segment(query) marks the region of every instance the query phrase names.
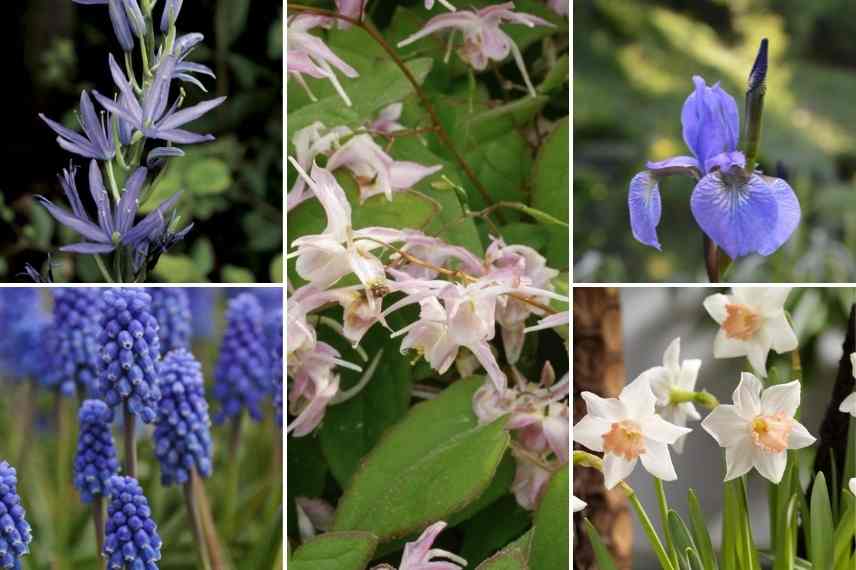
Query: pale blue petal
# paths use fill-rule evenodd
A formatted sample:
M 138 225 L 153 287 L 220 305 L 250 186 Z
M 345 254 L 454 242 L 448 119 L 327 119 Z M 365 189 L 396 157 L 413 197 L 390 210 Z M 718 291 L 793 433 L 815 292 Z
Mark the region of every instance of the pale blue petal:
M 676 174 L 685 174 L 699 179 L 701 168 L 698 162 L 694 157 L 686 156 L 675 156 L 662 161 L 654 162 L 648 161 L 645 167 L 656 175 L 661 176 Z
M 631 226 L 634 237 L 642 243 L 660 250 L 661 246 L 658 240 L 656 229 L 661 217 L 661 203 L 657 179 L 650 171 L 644 171 L 635 175 L 630 184 L 628 198 Z
M 775 229 L 770 233 L 768 242 L 763 250 L 759 252 L 763 255 L 768 255 L 774 252 L 786 242 L 799 224 L 801 217 L 801 208 L 797 197 L 790 185 L 782 179 L 762 176 L 778 203 L 778 215 Z

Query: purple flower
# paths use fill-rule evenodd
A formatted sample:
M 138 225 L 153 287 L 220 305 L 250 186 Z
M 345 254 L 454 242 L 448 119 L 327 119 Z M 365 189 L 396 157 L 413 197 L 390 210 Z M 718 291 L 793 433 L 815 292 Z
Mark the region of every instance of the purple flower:
M 63 395 L 86 394 L 92 397 L 98 393 L 98 356 L 97 337 L 99 333 L 99 291 L 95 288 L 58 288 L 53 290 L 54 304 L 54 322 L 49 331 L 47 346 L 47 356 L 50 361 L 49 367 L 42 376 L 42 382 L 51 388 L 58 389 Z
M 644 244 L 661 249 L 656 230 L 661 216 L 661 202 L 658 184 L 661 177 L 673 174 L 687 174 L 698 180 L 691 198 L 691 210 L 703 232 L 732 258 L 754 253 L 769 255 L 778 249 L 792 234 L 799 222 L 801 213 L 796 195 L 785 180 L 746 170 L 746 156 L 737 148 L 739 133 L 739 114 L 735 100 L 717 84 L 709 88 L 701 76 L 694 76 L 695 91 L 686 99 L 681 116 L 684 140 L 694 156 L 678 156 L 659 162 L 648 162 L 646 170 L 635 175 L 630 184 L 628 199 L 632 232 L 635 238 Z
M 157 530 L 148 502 L 138 481 L 132 477 L 115 475 L 108 481 L 108 489 L 111 499 L 108 506 L 104 545 L 102 553 L 107 560 L 109 569 L 146 570 L 157 570 L 157 563 L 160 559 L 162 542 Z
M 131 51 L 134 47 L 134 35 L 141 37 L 146 33 L 145 21 L 137 0 L 73 0 L 76 4 L 87 5 L 107 5 L 115 33 L 124 51 Z
M 114 212 L 103 182 L 103 178 L 97 162 L 93 159 L 90 163 L 89 176 L 90 193 L 97 208 L 98 223 L 93 221 L 86 212 L 76 187 L 76 167 L 63 171 L 60 183 L 72 208 L 71 212 L 57 206 L 42 196 L 35 197 L 58 222 L 69 227 L 89 241 L 62 247 L 60 251 L 85 254 L 99 254 L 113 252 L 119 244 L 135 248 L 152 240 L 162 233 L 165 227 L 164 214 L 176 204 L 181 193 L 176 193 L 137 223 L 133 223 L 139 204 L 139 197 L 147 175 L 147 169 L 142 167 L 135 170 L 126 182 L 126 187 Z
M 89 95 L 85 90 L 81 92 L 79 121 L 84 132 L 82 135 L 39 113 L 39 117 L 58 135 L 57 141 L 60 146 L 67 151 L 87 158 L 107 161 L 112 159 L 115 155 L 115 149 L 109 117 L 107 121 L 100 120 Z
M 191 83 L 204 92 L 208 92 L 205 86 L 196 78 L 192 74 L 201 74 L 216 78 L 214 72 L 207 66 L 198 63 L 185 61 L 187 57 L 197 45 L 203 41 L 204 37 L 202 33 L 189 33 L 177 38 L 174 45 L 173 51 L 176 61 L 173 77 L 185 82 Z
M 91 503 L 96 495 L 106 496 L 107 484 L 111 477 L 119 473 L 119 465 L 110 427 L 113 415 L 109 407 L 102 400 L 90 399 L 82 403 L 78 415 L 80 426 L 77 449 L 74 461 L 74 484 L 80 493 L 84 503 Z
M 168 101 L 171 82 L 175 75 L 178 59 L 174 56 L 166 56 L 160 60 L 154 80 L 144 94 L 142 104 L 137 98 L 130 83 L 111 53 L 109 57 L 109 65 L 113 79 L 119 91 L 118 102 L 106 97 L 93 90 L 94 97 L 107 110 L 126 121 L 135 129 L 141 132 L 148 138 L 183 144 L 192 144 L 214 140 L 213 135 L 208 134 L 202 135 L 179 128 L 203 115 L 224 102 L 227 97 L 221 97 L 203 102 L 178 111 L 177 102 L 168 107 Z
M 20 558 L 29 552 L 29 545 L 32 539 L 31 527 L 26 519 L 26 514 L 17 490 L 17 477 L 16 470 L 5 461 L 0 461 L 0 514 L 0 557 L 0 567 L 8 569 L 21 569 Z
M 183 0 L 165 0 L 162 15 L 160 26 L 162 32 L 166 33 L 169 30 L 170 24 L 175 22 L 178 17 L 182 7 Z
M 183 289 L 175 287 L 146 288 L 151 298 L 151 311 L 158 323 L 159 328 L 158 333 L 160 344 L 160 350 L 162 357 L 173 350 L 190 348 L 191 326 L 191 320 L 190 303 L 187 292 Z

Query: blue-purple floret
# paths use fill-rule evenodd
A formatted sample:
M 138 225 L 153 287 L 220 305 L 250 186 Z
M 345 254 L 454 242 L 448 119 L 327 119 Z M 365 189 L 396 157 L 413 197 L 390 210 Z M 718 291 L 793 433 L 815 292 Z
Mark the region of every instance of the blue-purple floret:
M 42 310 L 38 288 L 15 287 L 0 290 L 0 331 L 4 331 L 0 336 L 0 375 L 16 380 L 28 378 L 41 380 L 45 369 L 45 341 L 50 324 L 49 316 Z
M 26 519 L 26 514 L 17 491 L 17 479 L 16 470 L 3 460 L 0 464 L 0 568 L 17 570 L 21 568 L 20 558 L 29 552 L 29 545 L 32 539 L 31 528 Z
M 78 490 L 84 503 L 90 503 L 97 497 L 107 496 L 107 485 L 111 477 L 119 473 L 119 465 L 110 427 L 112 419 L 112 411 L 102 400 L 90 399 L 83 402 L 78 413 L 79 425 L 78 445 L 74 461 L 74 485 Z
M 186 287 L 185 290 L 189 299 L 191 313 L 192 335 L 193 338 L 211 338 L 214 334 L 214 306 L 217 295 L 217 290 L 209 287 Z
M 134 49 L 134 37 L 142 37 L 146 32 L 145 21 L 137 0 L 73 0 L 76 4 L 89 5 L 107 5 L 114 32 L 123 50 L 127 52 Z
M 272 389 L 272 395 L 276 420 L 278 425 L 282 426 L 283 410 L 283 312 L 281 308 L 273 318 L 268 321 L 271 329 L 272 369 L 273 384 Z
M 167 288 L 148 288 L 147 290 L 151 297 L 151 310 L 159 326 L 158 335 L 160 343 L 161 355 L 165 355 L 173 350 L 190 348 L 191 325 L 191 316 L 189 300 L 187 294 L 183 289 L 175 287 Z
M 50 360 L 50 366 L 44 375 L 45 385 L 58 390 L 65 395 L 73 395 L 76 391 L 91 397 L 98 393 L 98 359 L 99 309 L 100 295 L 97 289 L 89 288 L 61 288 L 53 290 L 54 302 L 54 320 L 48 336 L 48 350 L 46 355 Z
M 115 412 L 126 404 L 130 412 L 146 423 L 151 423 L 157 416 L 157 404 L 161 397 L 158 385 L 158 369 L 160 352 L 157 322 L 151 312 L 151 299 L 148 293 L 140 289 L 124 289 L 115 288 L 105 290 L 102 296 L 101 330 L 98 339 L 100 350 L 100 373 L 101 397 Z
M 269 347 L 264 337 L 262 309 L 256 297 L 248 292 L 231 299 L 226 314 L 227 325 L 214 375 L 214 396 L 220 404 L 220 409 L 213 421 L 218 424 L 239 416 L 245 408 L 253 419 L 258 421 L 262 420 L 261 403 L 270 391 L 272 381 L 271 377 Z
M 108 505 L 103 555 L 107 560 L 107 567 L 112 570 L 157 570 L 161 554 L 162 543 L 147 500 L 138 481 L 131 476 L 112 476 L 108 483 L 108 491 L 110 500 Z
M 158 416 L 154 432 L 155 454 L 161 464 L 161 480 L 164 485 L 184 484 L 190 481 L 193 468 L 201 477 L 209 477 L 212 469 L 212 446 L 207 402 L 205 398 L 203 377 L 201 365 L 188 350 L 178 349 L 167 354 L 161 365 L 160 374 L 161 399 L 158 406 Z

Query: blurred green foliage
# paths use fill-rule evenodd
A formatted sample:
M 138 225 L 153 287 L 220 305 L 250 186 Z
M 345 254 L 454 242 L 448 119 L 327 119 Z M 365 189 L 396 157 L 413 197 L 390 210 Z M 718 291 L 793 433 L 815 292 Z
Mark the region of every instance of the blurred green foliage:
M 743 120 L 743 99 L 749 70 L 761 38 L 770 39 L 770 61 L 759 165 L 767 173 L 786 177 L 799 197 L 803 213 L 801 225 L 784 247 L 768 258 L 751 257 L 738 260 L 724 278 L 733 281 L 853 281 L 856 277 L 856 186 L 856 112 L 852 104 L 856 75 L 852 67 L 856 50 L 851 38 L 856 30 L 856 4 L 842 0 L 814 2 L 756 0 L 695 2 L 626 0 L 595 0 L 575 4 L 574 71 L 574 134 L 575 278 L 579 281 L 706 281 L 702 255 L 702 236 L 688 207 L 693 181 L 675 176 L 661 183 L 663 214 L 659 229 L 663 253 L 639 244 L 631 235 L 627 205 L 627 187 L 633 175 L 644 168 L 645 161 L 688 153 L 681 136 L 680 110 L 692 87 L 691 76 L 699 73 L 710 83 L 718 81 L 738 102 Z

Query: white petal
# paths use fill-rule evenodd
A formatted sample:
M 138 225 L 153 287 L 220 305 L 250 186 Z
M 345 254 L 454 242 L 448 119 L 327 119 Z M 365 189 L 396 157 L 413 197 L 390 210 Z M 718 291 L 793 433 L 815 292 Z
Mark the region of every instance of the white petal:
M 772 386 L 764 390 L 761 396 L 761 405 L 762 413 L 766 415 L 773 415 L 777 413 L 783 413 L 789 417 L 793 417 L 800 404 L 800 385 L 799 381 L 795 380 L 789 383 Z
M 684 450 L 685 444 L 688 438 L 687 436 L 683 436 L 677 440 L 672 446 L 674 451 L 678 454 L 682 454 Z
M 607 490 L 611 490 L 620 482 L 628 477 L 632 472 L 637 462 L 637 459 L 627 460 L 621 456 L 609 453 L 604 456 L 604 483 Z
M 573 426 L 572 435 L 574 441 L 583 445 L 593 451 L 603 452 L 603 435 L 607 433 L 611 428 L 611 424 L 607 421 L 590 415 L 585 415 L 577 424 Z
M 756 288 L 762 293 L 760 297 L 757 301 L 757 304 L 765 316 L 779 312 L 782 312 L 786 301 L 791 291 L 791 287 L 772 287 L 768 288 Z
M 788 449 L 801 449 L 809 446 L 815 443 L 816 437 L 812 436 L 805 426 L 799 422 L 795 421 L 793 425 L 792 430 L 789 435 L 788 444 Z
M 842 402 L 838 410 L 845 413 L 848 413 L 854 417 L 856 417 L 856 391 L 845 398 Z
M 664 406 L 668 404 L 672 387 L 671 375 L 665 366 L 656 366 L 644 371 L 638 376 L 636 382 L 644 378 L 649 384 L 657 399 L 659 405 Z
M 762 450 L 756 450 L 754 457 L 755 467 L 762 476 L 777 485 L 781 480 L 787 464 L 787 453 L 783 452 L 775 453 L 769 453 Z
M 619 396 L 619 400 L 623 403 L 629 417 L 635 419 L 641 419 L 651 415 L 655 412 L 656 398 L 651 388 L 649 381 L 646 377 L 639 377 L 624 388 Z
M 686 418 L 697 421 L 701 419 L 701 416 L 693 404 L 689 402 L 681 403 L 680 407 L 686 416 Z M 686 425 L 680 423 L 677 425 Z M 677 421 L 672 423 L 678 423 Z
M 745 474 L 751 470 L 754 464 L 753 457 L 753 445 L 750 440 L 745 440 L 744 442 L 733 447 L 726 448 L 726 459 L 727 471 L 724 481 L 728 481 L 741 476 Z
M 657 415 L 652 415 L 642 420 L 641 425 L 642 431 L 645 437 L 662 443 L 669 444 L 673 443 L 682 436 L 691 433 L 692 429 L 679 426 L 668 422 Z
M 700 359 L 688 359 L 683 362 L 678 381 L 679 387 L 685 390 L 694 391 L 698 375 L 702 362 Z
M 726 305 L 730 302 L 727 296 L 723 294 L 715 294 L 710 296 L 709 296 L 704 300 L 703 305 L 711 317 L 718 323 L 722 323 L 727 318 Z
M 762 383 L 756 376 L 750 373 L 743 372 L 739 383 L 733 394 L 733 399 L 737 413 L 744 418 L 751 419 L 761 414 L 761 403 L 760 394 L 762 390 Z
M 646 452 L 640 456 L 643 465 L 647 471 L 656 477 L 664 481 L 673 481 L 678 479 L 666 444 L 650 440 L 646 438 Z
M 572 495 L 572 512 L 578 512 L 584 509 L 587 505 L 585 502 Z
M 755 372 L 765 379 L 767 375 L 766 368 L 767 357 L 770 349 L 770 343 L 765 334 L 759 334 L 746 343 L 747 351 L 746 356 Z
M 749 436 L 749 426 L 746 419 L 742 417 L 738 414 L 735 406 L 729 405 L 720 405 L 713 410 L 701 423 L 702 428 L 710 434 L 717 442 L 720 446 L 728 448 L 738 445 Z
M 850 355 L 851 364 L 851 368 L 854 378 L 856 378 L 856 352 L 855 352 Z
M 748 350 L 747 341 L 737 339 L 728 337 L 722 328 L 717 333 L 714 342 L 714 358 L 729 358 L 745 356 Z
M 796 335 L 785 315 L 782 313 L 774 317 L 766 319 L 764 323 L 764 327 L 769 336 L 771 348 L 780 354 L 795 350 L 798 346 L 798 340 Z
M 850 479 L 849 484 L 849 488 L 851 492 L 855 495 L 856 495 L 856 477 Z
M 678 370 L 680 366 L 680 338 L 678 337 L 671 342 L 665 351 L 663 357 L 663 366 L 672 370 Z
M 627 417 L 627 412 L 624 405 L 618 399 L 612 398 L 602 398 L 596 394 L 587 391 L 581 393 L 581 396 L 586 403 L 588 414 L 611 422 L 620 421 Z

